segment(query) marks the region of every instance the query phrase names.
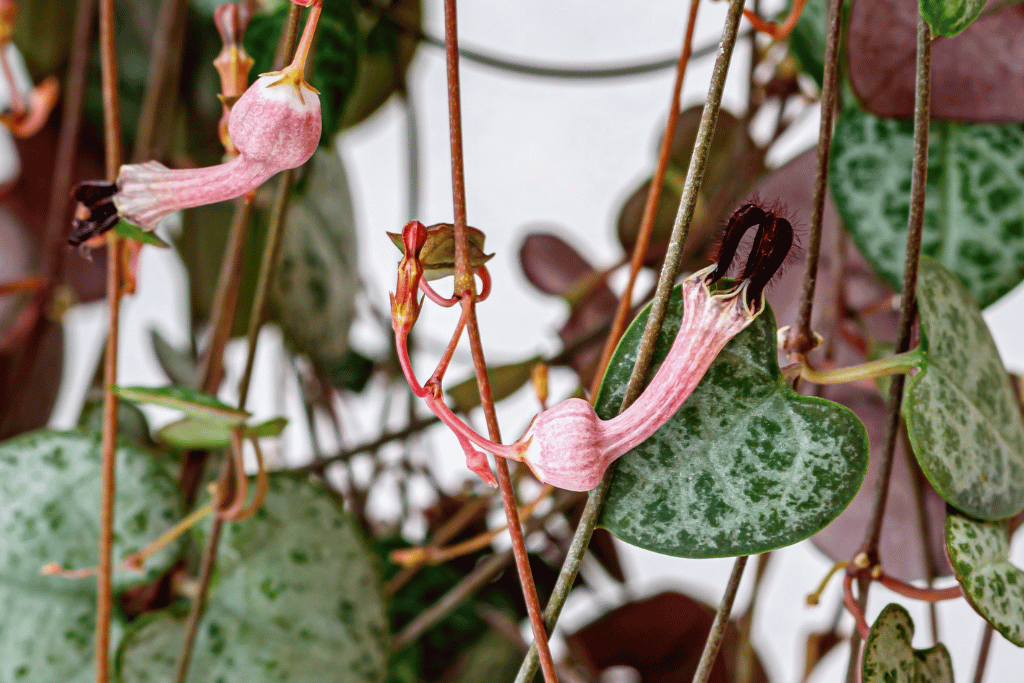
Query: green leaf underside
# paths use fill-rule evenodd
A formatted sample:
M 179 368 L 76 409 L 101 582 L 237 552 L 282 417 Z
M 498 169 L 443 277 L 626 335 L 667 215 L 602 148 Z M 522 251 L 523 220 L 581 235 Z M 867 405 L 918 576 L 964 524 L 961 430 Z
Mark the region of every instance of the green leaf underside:
M 946 541 L 948 553 L 956 576 L 968 601 L 993 628 L 1011 642 L 1020 647 L 1024 647 L 1024 571 L 1009 562 L 1010 538 L 1005 522 L 976 521 L 951 510 L 946 519 Z
M 986 0 L 920 0 L 920 13 L 929 25 L 934 35 L 949 37 L 955 36 L 967 29 L 979 16 L 985 7 Z
M 880 614 L 871 628 L 864 648 L 862 677 L 863 683 L 954 683 L 953 670 L 951 658 L 945 646 L 940 643 L 928 649 L 918 650 L 913 649 L 912 642 L 915 628 L 912 619 L 906 609 L 897 604 L 889 604 Z
M 158 438 L 176 448 L 183 449 L 212 449 L 225 448 L 230 444 L 232 428 L 228 426 L 196 419 L 191 417 L 187 417 L 167 425 L 158 431 Z M 279 435 L 287 424 L 287 418 L 279 417 L 244 429 L 246 436 L 263 437 L 271 437 Z
M 998 519 L 1011 516 L 1024 508 L 1024 424 L 1010 382 L 977 304 L 956 278 L 932 259 L 922 258 L 918 278 L 918 301 L 925 361 L 922 369 L 907 385 L 903 412 L 909 437 L 917 460 L 938 493 L 955 508 L 981 519 Z
M 495 402 L 503 400 L 513 394 L 530 381 L 534 367 L 542 360 L 542 356 L 534 356 L 523 361 L 509 364 L 488 367 L 487 372 L 492 390 L 492 397 Z M 478 386 L 475 375 L 451 387 L 446 390 L 452 403 L 452 409 L 456 412 L 467 412 L 480 405 L 480 398 Z
M 64 432 L 40 431 L 0 443 L 0 615 L 0 681 L 34 683 L 61 681 L 88 682 L 94 680 L 95 578 L 77 580 L 39 575 L 44 565 L 53 561 L 69 569 L 83 569 L 97 565 L 101 438 L 97 433 L 81 430 Z M 116 452 L 118 479 L 115 502 L 114 559 L 116 563 L 158 537 L 183 516 L 175 479 L 163 471 L 152 455 L 122 440 Z M 149 559 L 143 572 L 115 572 L 114 587 L 117 591 L 154 579 L 169 568 L 180 550 L 180 543 L 173 543 Z M 120 631 L 115 622 L 115 639 Z
M 385 675 L 389 643 L 383 598 L 371 554 L 349 516 L 339 508 L 327 490 L 304 477 L 283 475 L 272 477 L 270 492 L 262 509 L 251 520 L 225 525 L 218 554 L 217 573 L 196 643 L 191 669 L 192 681 L 220 681 L 320 683 L 327 681 L 382 681 Z M 123 683 L 172 680 L 186 620 L 181 612 L 165 611 L 129 630 L 117 654 L 116 665 Z
M 232 407 L 220 401 L 215 397 L 197 390 L 177 386 L 155 387 L 130 387 L 114 386 L 113 390 L 121 399 L 132 402 L 158 405 L 179 410 L 189 417 L 215 424 L 234 426 L 242 424 L 252 414 Z
M 962 124 L 936 121 L 931 124 L 922 253 L 939 261 L 958 276 L 984 308 L 1024 280 L 1024 125 Z M 860 110 L 848 109 L 842 112 L 836 124 L 830 167 L 830 184 L 838 209 L 860 252 L 895 291 L 901 290 L 908 215 L 913 137 L 912 122 L 880 119 Z
M 659 431 L 618 461 L 599 523 L 625 542 L 664 554 L 697 558 L 754 554 L 793 544 L 823 529 L 849 504 L 864 478 L 869 445 L 864 427 L 849 409 L 826 400 L 796 394 L 783 382 L 776 358 L 776 329 L 772 311 L 767 309 L 723 349 L 687 402 Z M 615 352 L 595 406 L 604 420 L 617 413 L 649 311 L 648 307 L 630 325 Z M 676 286 L 654 351 L 652 373 L 664 358 L 679 327 L 681 314 L 680 288 Z
M 115 226 L 115 232 L 124 237 L 143 243 L 152 245 L 161 248 L 169 248 L 169 244 L 158 237 L 154 232 L 144 230 L 140 227 L 121 218 Z

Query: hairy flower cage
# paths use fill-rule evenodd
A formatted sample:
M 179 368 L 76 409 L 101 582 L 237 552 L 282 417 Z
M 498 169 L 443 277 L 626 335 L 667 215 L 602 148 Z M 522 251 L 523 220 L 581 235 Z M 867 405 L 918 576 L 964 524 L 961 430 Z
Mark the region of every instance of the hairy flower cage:
M 420 254 L 427 237 L 427 228 L 417 221 L 408 222 L 402 233 L 404 256 L 400 264 L 396 293 L 391 296 L 392 316 L 399 359 L 410 387 L 455 434 L 466 455 L 468 467 L 491 485 L 495 482 L 483 451 L 525 463 L 541 482 L 573 491 L 585 491 L 596 487 L 610 464 L 649 437 L 675 414 L 699 383 L 719 352 L 732 338 L 752 323 L 764 308 L 763 291 L 787 259 L 793 244 L 793 229 L 789 221 L 753 202 L 737 208 L 725 227 L 716 263 L 691 275 L 683 283 L 682 322 L 668 355 L 640 397 L 617 417 L 602 421 L 588 401 L 572 397 L 537 415 L 523 436 L 512 444 L 498 444 L 473 431 L 445 404 L 440 383 L 466 321 L 465 309 L 456 332 L 431 378 L 422 386 L 415 377 L 406 342 L 420 310 L 418 290 L 442 305 L 455 305 L 459 293 L 447 300 L 437 295 L 426 281 Z M 756 227 L 749 253 L 735 281 L 721 289 L 713 287 L 726 275 L 735 260 L 744 236 Z M 489 280 L 483 265 L 476 270 L 486 284 Z
M 253 191 L 278 172 L 300 166 L 310 158 L 319 144 L 322 126 L 319 93 L 305 81 L 305 68 L 322 8 L 322 0 L 306 0 L 295 4 L 312 6 L 292 63 L 281 71 L 262 74 L 232 105 L 226 131 L 238 155 L 223 164 L 195 169 L 170 169 L 156 161 L 122 165 L 116 182 L 87 181 L 74 188 L 73 197 L 88 209 L 88 217 L 74 219 L 68 243 L 77 245 L 112 228 L 121 218 L 147 229 L 153 229 L 164 216 L 182 209 L 232 199 Z

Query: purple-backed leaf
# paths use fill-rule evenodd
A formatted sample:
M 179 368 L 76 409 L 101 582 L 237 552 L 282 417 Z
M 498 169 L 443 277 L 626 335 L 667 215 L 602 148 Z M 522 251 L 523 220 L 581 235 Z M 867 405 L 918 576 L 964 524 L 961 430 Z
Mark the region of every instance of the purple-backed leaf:
M 980 17 L 961 34 L 953 38 L 938 38 L 933 42 L 932 61 L 931 115 L 933 119 L 1002 123 L 1024 120 L 1024 9 L 1024 4 L 1011 4 L 1000 10 Z M 909 118 L 913 112 L 916 31 L 918 0 L 854 0 L 849 16 L 847 44 L 850 79 L 863 107 L 878 117 Z M 993 9 L 1000 0 L 991 0 L 986 9 Z
M 520 264 L 524 274 L 529 282 L 543 293 L 565 297 L 588 279 L 597 274 L 597 269 L 572 246 L 560 237 L 550 232 L 530 232 L 525 238 L 520 248 Z
M 702 186 L 682 257 L 682 270 L 695 270 L 708 265 L 707 256 L 719 231 L 721 219 L 731 213 L 735 201 L 764 171 L 764 151 L 754 144 L 741 121 L 727 111 L 722 111 L 719 116 Z M 671 233 L 702 112 L 701 105 L 681 111 L 673 140 L 672 153 L 656 215 L 645 265 L 656 266 L 664 256 Z M 618 223 L 618 236 L 625 253 L 631 254 L 636 243 L 651 182 L 650 178 L 633 191 L 620 212 Z
M 914 477 L 919 477 L 928 515 L 929 546 L 939 577 L 952 574 L 944 549 L 945 503 L 918 471 L 917 466 L 910 464 L 901 439 L 897 444 L 882 531 L 880 554 L 886 572 L 903 580 L 910 581 L 927 577 L 927 572 L 914 488 Z M 828 386 L 823 396 L 851 408 L 867 429 L 872 449 L 864 484 L 847 508 L 829 526 L 811 538 L 816 546 L 835 561 L 849 561 L 858 551 L 871 515 L 878 461 L 885 445 L 885 424 L 889 416 L 885 402 L 874 387 L 861 388 L 853 385 Z
M 667 591 L 653 596 L 628 603 L 611 611 L 567 638 L 570 652 L 595 674 L 615 666 L 629 666 L 637 670 L 643 683 L 691 683 L 715 614 L 715 609 L 681 593 Z M 738 630 L 731 621 L 726 630 L 721 653 L 716 659 L 709 680 L 713 683 L 731 683 L 737 676 Z M 755 652 L 749 682 L 754 683 L 768 683 L 767 674 Z
M 0 354 L 0 390 L 8 392 L 0 402 L 0 440 L 45 426 L 49 420 L 60 386 L 64 361 L 64 336 L 62 324 L 43 319 L 40 342 L 34 349 L 16 348 L 12 353 Z M 13 393 L 8 389 L 13 383 L 16 387 Z M 31 367 L 24 366 L 31 359 Z

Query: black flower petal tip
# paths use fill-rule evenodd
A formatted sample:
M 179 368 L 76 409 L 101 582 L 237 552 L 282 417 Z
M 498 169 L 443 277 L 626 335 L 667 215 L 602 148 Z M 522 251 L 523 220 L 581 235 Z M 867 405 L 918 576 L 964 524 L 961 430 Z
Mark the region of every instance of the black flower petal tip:
M 116 183 L 102 181 L 84 181 L 76 186 L 72 192 L 72 198 L 86 207 L 89 213 L 88 217 L 84 219 L 75 218 L 72 223 L 72 229 L 67 241 L 73 246 L 78 246 L 90 238 L 108 231 L 117 224 L 119 217 L 113 198 L 118 190 Z
M 794 242 L 794 232 L 790 222 L 773 211 L 754 203 L 748 203 L 738 208 L 730 217 L 725 228 L 717 257 L 715 270 L 706 278 L 709 283 L 716 282 L 724 276 L 731 266 L 745 234 L 753 227 L 757 228 L 746 262 L 737 277 L 738 282 L 749 281 L 747 299 L 752 308 L 758 307 L 764 289 L 786 261 Z

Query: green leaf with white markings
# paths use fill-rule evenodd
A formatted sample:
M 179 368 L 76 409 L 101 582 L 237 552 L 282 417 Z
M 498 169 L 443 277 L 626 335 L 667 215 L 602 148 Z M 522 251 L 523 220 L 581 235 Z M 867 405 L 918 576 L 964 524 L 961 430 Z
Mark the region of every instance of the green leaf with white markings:
M 931 258 L 922 258 L 918 278 L 918 303 L 925 363 L 906 388 L 903 412 L 910 441 L 917 460 L 937 492 L 950 504 L 975 518 L 1000 519 L 1013 515 L 1024 508 L 1024 424 L 1010 381 L 977 304 L 956 277 Z
M 987 0 L 920 0 L 920 11 L 921 15 L 929 25 L 934 36 L 954 37 L 967 29 L 979 16 L 985 7 Z
M 389 651 L 387 619 L 374 559 L 350 516 L 342 510 L 326 489 L 303 476 L 272 476 L 270 491 L 262 508 L 249 520 L 225 525 L 218 552 L 217 571 L 204 620 L 195 645 L 191 668 L 193 681 L 218 681 L 321 683 L 325 681 L 383 681 Z M 176 654 L 180 651 L 185 621 L 182 612 L 165 611 L 129 631 L 117 654 L 116 664 L 121 683 L 173 680 Z
M 101 440 L 98 434 L 83 429 L 65 432 L 43 431 L 28 434 L 0 443 L 0 614 L 0 681 L 30 683 L 60 681 L 94 681 L 95 578 L 77 580 L 40 574 L 45 564 L 56 563 L 67 569 L 83 569 L 96 566 L 99 524 Z M 119 480 L 116 492 L 113 554 L 115 563 L 146 546 L 173 525 L 182 516 L 182 505 L 175 481 L 150 454 L 122 440 L 115 453 Z M 144 571 L 116 572 L 113 576 L 115 591 L 152 580 L 168 569 L 178 555 L 181 545 L 174 542 L 147 560 Z
M 231 443 L 232 428 L 222 424 L 203 421 L 189 416 L 160 428 L 157 434 L 158 439 L 182 450 L 199 449 L 205 450 L 225 448 Z M 280 417 L 252 426 L 245 426 L 245 437 L 269 437 L 278 436 L 288 423 L 287 418 Z
M 773 313 L 767 307 L 753 323 L 726 345 L 682 408 L 650 438 L 618 461 L 599 523 L 626 542 L 664 554 L 698 558 L 754 554 L 796 543 L 824 528 L 849 504 L 864 478 L 869 454 L 866 430 L 850 410 L 838 404 L 794 392 L 781 375 L 776 358 L 776 330 Z M 650 307 L 639 315 L 625 333 L 609 365 L 596 404 L 597 413 L 606 420 L 618 412 Z M 654 353 L 651 374 L 665 357 L 681 323 L 680 287 L 675 287 Z
M 983 307 L 991 304 L 1024 279 L 1024 124 L 996 125 L 932 121 L 929 137 L 929 156 L 922 253 L 939 261 L 960 278 Z M 913 141 L 912 122 L 880 119 L 859 110 L 847 109 L 840 114 L 833 140 L 829 179 L 838 209 L 859 250 L 893 289 L 901 289 L 909 205 Z
M 956 576 L 968 601 L 993 628 L 1011 642 L 1020 647 L 1024 647 L 1024 571 L 1009 562 L 1010 538 L 1006 521 L 977 521 L 950 510 L 946 520 L 946 538 L 947 550 Z
M 282 324 L 289 339 L 296 347 L 318 359 L 332 360 L 344 357 L 349 348 L 349 330 L 356 314 L 356 293 L 359 288 L 356 235 L 354 212 L 344 168 L 336 152 L 319 149 L 312 159 L 304 193 L 293 198 L 288 211 L 288 229 L 284 234 L 273 291 Z
M 192 389 L 176 386 L 154 387 L 131 387 L 115 386 L 111 389 L 122 399 L 133 403 L 150 404 L 176 409 L 197 420 L 228 426 L 236 426 L 242 424 L 252 415 L 248 412 L 234 408 L 222 402 L 212 395 Z
M 923 650 L 913 650 L 912 643 L 915 628 L 912 619 L 905 608 L 893 603 L 884 608 L 871 628 L 864 649 L 862 679 L 863 683 L 954 683 L 952 662 L 946 647 L 940 643 Z

